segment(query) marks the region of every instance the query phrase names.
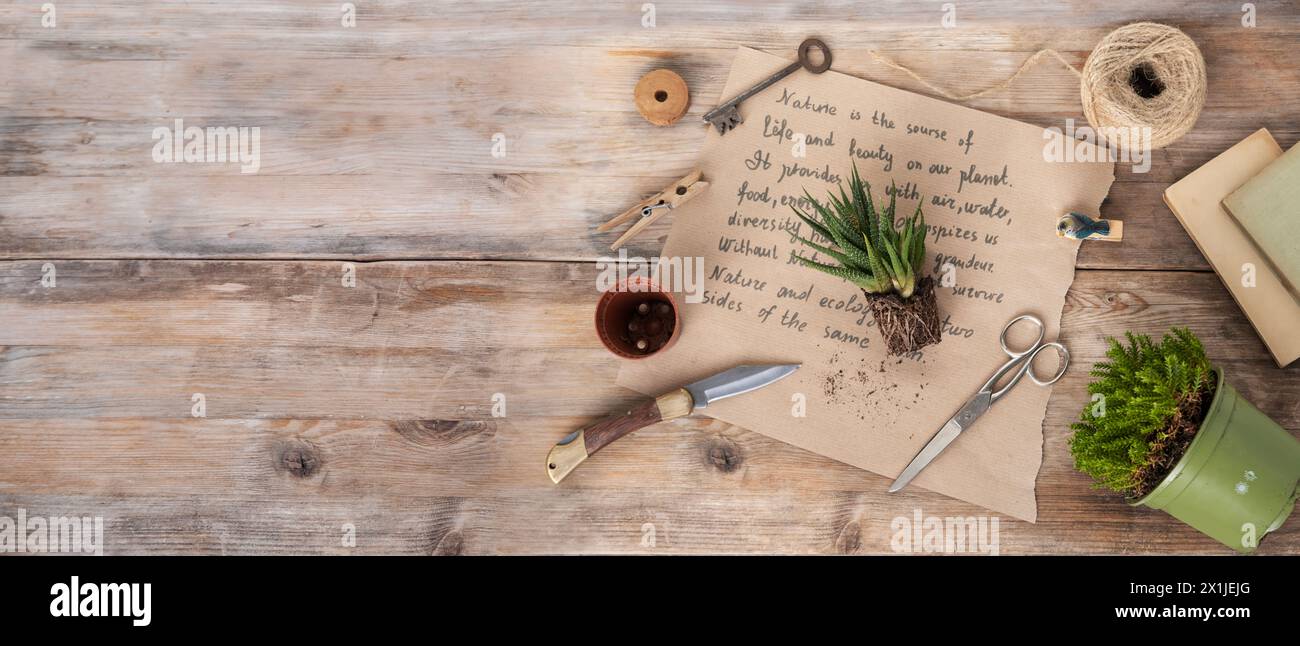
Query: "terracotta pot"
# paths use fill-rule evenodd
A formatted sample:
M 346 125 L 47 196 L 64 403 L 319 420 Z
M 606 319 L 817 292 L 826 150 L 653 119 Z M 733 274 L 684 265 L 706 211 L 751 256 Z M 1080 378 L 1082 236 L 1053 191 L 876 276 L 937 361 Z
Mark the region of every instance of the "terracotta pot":
M 681 330 L 680 315 L 673 296 L 646 278 L 633 277 L 601 295 L 595 310 L 595 324 L 598 337 L 609 351 L 620 357 L 630 359 L 642 359 L 663 351 L 676 342 Z M 638 341 L 644 342 L 644 347 L 638 347 Z

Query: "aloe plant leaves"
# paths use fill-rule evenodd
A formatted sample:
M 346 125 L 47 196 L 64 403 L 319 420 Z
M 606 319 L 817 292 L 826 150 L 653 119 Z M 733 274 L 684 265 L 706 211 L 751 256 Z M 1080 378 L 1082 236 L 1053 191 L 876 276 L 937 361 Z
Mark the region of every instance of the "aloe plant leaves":
M 897 292 L 902 298 L 909 298 L 914 292 L 925 256 L 925 240 L 927 232 L 920 202 L 912 215 L 896 223 L 897 187 L 891 182 L 888 205 L 882 210 L 876 208 L 870 187 L 854 166 L 847 189 L 842 185 L 822 203 L 805 190 L 804 194 L 812 213 L 792 207 L 796 215 L 832 247 L 795 234 L 794 239 L 819 254 L 835 261 L 838 265 L 817 262 L 793 252 L 792 256 L 801 264 L 851 282 L 870 293 Z

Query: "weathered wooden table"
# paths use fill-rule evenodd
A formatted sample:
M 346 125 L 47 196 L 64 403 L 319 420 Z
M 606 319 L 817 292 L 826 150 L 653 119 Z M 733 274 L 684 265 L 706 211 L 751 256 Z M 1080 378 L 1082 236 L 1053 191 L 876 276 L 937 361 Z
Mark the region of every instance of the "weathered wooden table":
M 0 515 L 102 515 L 107 553 L 887 553 L 896 516 L 974 516 L 987 511 L 918 489 L 887 496 L 888 480 L 707 418 L 665 422 L 617 443 L 557 487 L 544 475 L 544 454 L 567 431 L 639 399 L 612 383 L 619 366 L 592 334 L 595 262 L 611 239 L 593 227 L 691 168 L 705 134 L 698 116 L 714 105 L 738 44 L 784 54 L 809 34 L 827 40 L 840 71 L 916 91 L 917 83 L 872 61 L 866 50 L 878 49 L 955 92 L 996 84 L 1039 47 L 1055 47 L 1077 66 L 1112 27 L 1145 18 L 1175 24 L 1197 39 L 1209 64 L 1209 99 L 1195 130 L 1156 156 L 1150 174 L 1135 175 L 1123 164 L 1102 213 L 1127 223 L 1123 244 L 1084 244 L 1062 327 L 1077 364 L 1056 388 L 1046 415 L 1037 525 L 1001 518 L 1001 553 L 1230 553 L 1161 512 L 1130 508 L 1071 469 L 1066 428 L 1083 405 L 1088 366 L 1102 356 L 1106 335 L 1189 325 L 1239 390 L 1293 432 L 1300 432 L 1300 368 L 1277 369 L 1242 314 L 1159 197 L 1164 187 L 1261 126 L 1288 148 L 1298 138 L 1300 11 L 1291 3 L 1257 2 L 1257 28 L 1243 28 L 1237 3 L 957 2 L 955 28 L 943 28 L 941 3 L 655 2 L 652 28 L 642 3 L 357 2 L 351 28 L 346 3 L 237 1 L 181 3 L 57 1 L 53 28 L 35 2 L 0 7 Z M 234 163 L 155 163 L 153 130 L 186 126 L 260 128 L 260 170 L 244 175 Z M 1082 118 L 1076 78 L 1045 62 L 1009 88 L 969 105 L 1044 126 Z M 676 69 L 694 92 L 689 115 L 673 128 L 651 127 L 633 109 L 632 86 L 656 66 Z M 1262 553 L 1300 553 L 1300 523 L 1294 520 L 1263 543 Z M 667 217 L 630 248 L 653 256 L 669 230 Z

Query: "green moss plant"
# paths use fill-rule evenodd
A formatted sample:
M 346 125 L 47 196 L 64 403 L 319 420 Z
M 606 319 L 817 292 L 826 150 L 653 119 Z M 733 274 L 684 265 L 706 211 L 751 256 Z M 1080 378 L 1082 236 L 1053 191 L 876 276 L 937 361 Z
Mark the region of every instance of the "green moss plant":
M 1182 454 L 1200 422 L 1199 413 L 1207 405 L 1214 386 L 1214 375 L 1201 342 L 1187 328 L 1173 328 L 1157 345 L 1149 336 L 1126 333 L 1128 346 L 1110 337 L 1106 360 L 1096 364 L 1090 374 L 1097 379 L 1087 387 L 1092 399 L 1085 407 L 1079 422 L 1071 425 L 1075 432 L 1069 444 L 1077 468 L 1092 477 L 1098 485 L 1135 498 L 1146 494 L 1159 482 Z

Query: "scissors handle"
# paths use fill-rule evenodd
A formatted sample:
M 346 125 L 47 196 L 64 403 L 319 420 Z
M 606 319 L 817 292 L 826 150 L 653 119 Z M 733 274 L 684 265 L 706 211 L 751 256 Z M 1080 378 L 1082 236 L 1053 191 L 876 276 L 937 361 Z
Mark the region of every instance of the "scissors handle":
M 999 340 L 1001 347 L 1005 353 L 1014 358 L 1019 357 L 1023 355 L 1034 351 L 1043 341 L 1045 330 L 1045 326 L 1039 318 L 1031 314 L 1022 314 L 1010 320 L 1004 327 L 1000 334 Z M 1007 336 L 1010 330 L 1021 320 L 1026 320 L 1032 323 L 1037 330 L 1037 337 L 1027 349 L 1023 350 L 1013 350 L 1008 343 Z
M 1012 359 L 996 371 L 982 389 L 991 391 L 991 401 L 996 401 L 1006 394 L 1028 373 L 1032 381 L 1041 386 L 1047 386 L 1056 383 L 1066 372 L 1070 357 L 1068 349 L 1058 342 L 1043 343 L 1045 327 L 1040 318 L 1030 314 L 1023 314 L 1008 322 L 1000 334 L 999 341 L 1003 351 Z M 1008 343 L 1007 336 L 1011 328 L 1020 320 L 1027 320 L 1037 328 L 1037 333 L 1034 343 L 1024 350 L 1013 349 Z M 1050 378 L 1044 379 L 1038 376 L 1032 366 L 1038 354 L 1047 348 L 1051 348 L 1058 353 L 1058 366 L 1055 372 Z M 997 383 L 1014 369 L 1015 373 L 1003 387 L 994 389 Z

